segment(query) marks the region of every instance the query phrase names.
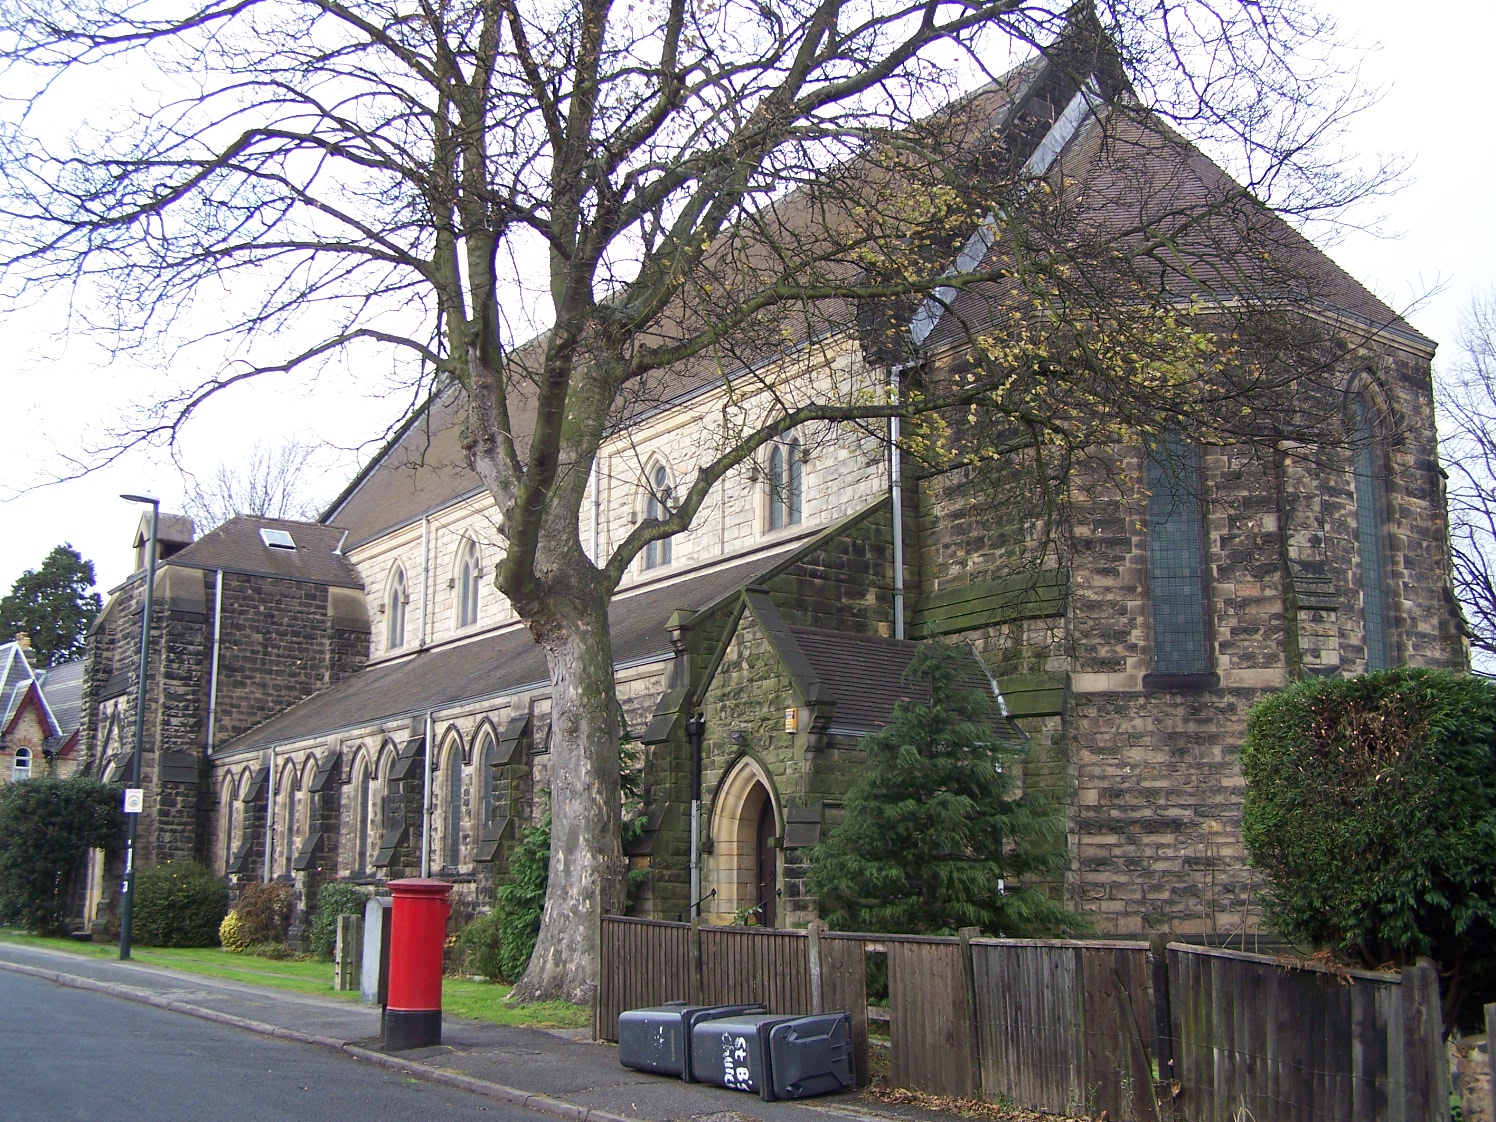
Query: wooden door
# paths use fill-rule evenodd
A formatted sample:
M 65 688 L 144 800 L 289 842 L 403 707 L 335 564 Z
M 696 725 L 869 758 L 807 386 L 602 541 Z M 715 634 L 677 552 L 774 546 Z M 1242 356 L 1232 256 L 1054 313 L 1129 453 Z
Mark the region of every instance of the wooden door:
M 762 902 L 758 915 L 758 922 L 766 927 L 776 927 L 777 913 L 775 894 L 777 885 L 776 850 L 770 845 L 775 835 L 775 817 L 772 802 L 766 791 L 760 807 L 755 847 L 756 887 L 755 903 Z

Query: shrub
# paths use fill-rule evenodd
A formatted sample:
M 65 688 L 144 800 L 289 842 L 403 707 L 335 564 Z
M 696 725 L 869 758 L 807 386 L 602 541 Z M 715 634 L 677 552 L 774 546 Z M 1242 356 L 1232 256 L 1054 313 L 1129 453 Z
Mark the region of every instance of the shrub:
M 367 891 L 360 887 L 346 882 L 333 881 L 322 885 L 318 892 L 315 912 L 310 924 L 309 938 L 312 954 L 327 961 L 331 961 L 335 952 L 337 921 L 340 916 L 350 914 L 362 915 L 369 896 Z
M 511 979 L 504 970 L 502 949 L 503 945 L 503 932 L 502 913 L 496 909 L 485 915 L 477 916 L 463 927 L 457 938 L 457 945 L 463 954 L 463 968 L 466 973 L 481 975 L 492 982 L 501 982 Z
M 244 928 L 237 911 L 229 911 L 225 916 L 219 927 L 219 942 L 223 949 L 231 953 L 241 953 L 247 950 L 250 944 L 244 936 Z
M 137 868 L 133 912 L 133 937 L 142 944 L 166 947 L 211 947 L 219 944 L 218 931 L 227 909 L 227 887 L 206 866 L 188 862 L 168 862 L 160 865 Z
M 1258 703 L 1250 717 L 1241 759 L 1247 783 L 1242 835 L 1254 865 L 1269 878 L 1264 903 L 1270 925 L 1286 937 L 1341 952 L 1368 965 L 1409 964 L 1417 955 L 1432 955 L 1445 970 L 1447 1021 L 1452 1024 L 1496 996 L 1496 682 L 1445 672 L 1399 668 L 1354 679 L 1302 681 Z
M 499 957 L 502 977 L 517 980 L 523 975 L 533 951 L 542 920 L 547 885 L 550 852 L 551 820 L 548 812 L 539 824 L 524 831 L 510 861 L 511 880 L 498 889 L 501 932 Z
M 20 924 L 39 934 L 64 932 L 77 879 L 88 851 L 94 847 L 117 852 L 123 841 L 122 787 L 80 777 L 65 779 L 36 778 L 0 786 L 0 922 Z
M 993 736 L 990 697 L 962 686 L 960 660 L 949 648 L 937 645 L 923 648 L 911 662 L 906 677 L 929 681 L 929 703 L 898 702 L 889 726 L 864 741 L 865 760 L 845 800 L 845 819 L 813 853 L 809 884 L 827 907 L 826 921 L 843 929 L 903 933 L 951 933 L 971 925 L 996 936 L 1047 936 L 1084 929 L 1085 924 L 1036 887 L 1020 885 L 1020 878 L 1054 873 L 1064 868 L 1063 818 L 1032 792 L 1018 795 L 1013 776 L 1020 774 L 1020 753 Z
M 285 943 L 292 911 L 293 895 L 291 886 L 283 883 L 265 883 L 255 882 L 245 888 L 235 909 L 239 915 L 244 940 L 248 944 Z

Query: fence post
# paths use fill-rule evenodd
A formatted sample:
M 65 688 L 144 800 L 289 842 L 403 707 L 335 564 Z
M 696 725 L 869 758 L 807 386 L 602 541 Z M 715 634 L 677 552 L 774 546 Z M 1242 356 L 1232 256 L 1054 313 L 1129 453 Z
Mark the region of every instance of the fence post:
M 704 985 L 700 919 L 694 916 L 690 921 L 688 940 L 689 1002 L 694 1005 L 704 1004 Z
M 826 928 L 826 924 L 820 920 L 810 921 L 807 930 L 807 952 L 809 985 L 810 1013 L 817 1014 L 825 1012 L 823 968 L 820 935 Z
M 1437 967 L 1433 960 L 1425 956 L 1402 972 L 1406 1094 L 1406 1117 L 1409 1122 L 1442 1122 L 1450 1118 L 1448 1069 L 1444 1042 Z
M 984 1091 L 981 1064 L 980 1032 L 972 939 L 982 934 L 979 927 L 964 927 L 958 930 L 968 1042 L 968 1065 L 970 1077 L 970 1093 L 975 1097 L 982 1097 Z
M 1166 934 L 1153 934 L 1149 940 L 1149 957 L 1153 1003 L 1153 1053 L 1158 1069 L 1158 1079 L 1155 1089 L 1155 1100 L 1173 1107 L 1179 1088 L 1175 1065 L 1170 986 L 1167 949 L 1169 939 Z
M 355 914 L 344 914 L 337 918 L 335 950 L 335 991 L 349 991 L 359 988 L 360 983 L 363 934 L 363 916 Z

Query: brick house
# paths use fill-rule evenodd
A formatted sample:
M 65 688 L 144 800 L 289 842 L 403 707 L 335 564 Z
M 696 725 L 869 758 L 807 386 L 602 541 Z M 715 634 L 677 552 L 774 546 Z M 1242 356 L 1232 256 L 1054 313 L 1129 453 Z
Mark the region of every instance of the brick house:
M 807 851 L 837 819 L 866 734 L 888 718 L 915 642 L 961 643 L 994 699 L 997 732 L 1027 745 L 1026 784 L 1049 788 L 1066 813 L 1070 869 L 1055 890 L 1105 932 L 1222 933 L 1255 926 L 1254 887 L 1239 838 L 1242 779 L 1236 757 L 1249 705 L 1304 673 L 1353 674 L 1392 664 L 1463 667 L 1466 656 L 1453 597 L 1432 409 L 1431 344 L 1275 216 L 1253 211 L 1277 248 L 1270 265 L 1217 256 L 1217 287 L 1283 285 L 1306 330 L 1325 331 L 1334 356 L 1314 386 L 1355 440 L 1193 447 L 1173 439 L 1092 448 L 1054 495 L 1034 497 L 1022 462 L 950 470 L 897 464 L 884 441 L 851 428 L 791 434 L 724 480 L 689 530 L 644 552 L 611 607 L 618 693 L 641 753 L 645 830 L 628 857 L 651 874 L 635 905 L 640 914 L 675 918 L 692 903 L 691 809 L 695 768 L 688 718 L 701 713 L 699 892 L 706 917 L 722 923 L 761 902 L 777 923 L 804 923 L 817 908 L 802 886 Z M 537 818 L 549 777 L 550 691 L 541 653 L 490 579 L 503 548 L 489 500 L 461 450 L 462 401 L 445 390 L 418 412 L 315 524 L 239 518 L 197 540 L 176 540 L 158 576 L 143 860 L 195 855 L 231 878 L 285 878 L 307 903 L 328 877 L 376 884 L 423 868 L 455 882 L 462 907 L 488 906 L 522 827 Z M 767 412 L 780 388 L 811 383 L 850 395 L 881 392 L 893 374 L 881 345 L 845 308 L 756 365 L 747 389 L 719 370 L 684 372 L 655 403 L 626 414 L 600 450 L 579 533 L 594 556 L 605 555 L 693 469 L 705 426 L 730 407 Z M 1224 175 L 1183 144 L 1163 152 L 1103 136 L 1104 99 L 1053 64 L 1027 64 L 964 103 L 982 139 L 1057 182 L 1128 181 L 1139 206 L 1186 212 L 1226 190 Z M 140 574 L 115 591 L 89 644 L 84 758 L 96 774 L 118 774 L 130 708 Z M 1002 313 L 1004 293 L 975 291 L 926 302 L 901 321 L 926 378 L 959 377 L 972 325 Z M 977 261 L 1001 248 L 974 236 L 962 252 Z M 1191 300 L 1183 268 L 1162 282 Z
M 33 667 L 29 635 L 20 634 L 10 643 L 0 644 L 0 785 L 41 776 L 66 778 L 77 772 L 82 702 L 82 661 L 77 660 L 46 668 Z

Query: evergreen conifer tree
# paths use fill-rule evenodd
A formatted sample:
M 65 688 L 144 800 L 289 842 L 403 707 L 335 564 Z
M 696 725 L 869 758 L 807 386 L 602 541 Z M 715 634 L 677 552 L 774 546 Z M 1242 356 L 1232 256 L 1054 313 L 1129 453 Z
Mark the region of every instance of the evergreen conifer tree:
M 82 656 L 88 628 L 102 608 L 101 596 L 91 590 L 95 582 L 94 566 L 66 543 L 52 549 L 38 570 L 28 570 L 14 582 L 9 595 L 0 600 L 0 642 L 24 631 L 30 636 L 35 657 L 42 665 L 53 666 Z
M 950 933 L 971 925 L 990 935 L 1037 937 L 1076 931 L 1086 925 L 1026 880 L 1064 868 L 1064 850 L 1055 842 L 1064 832 L 1059 811 L 1032 792 L 1018 794 L 1015 778 L 1022 751 L 997 739 L 991 726 L 992 701 L 959 683 L 960 661 L 950 649 L 934 643 L 914 657 L 906 677 L 929 681 L 929 703 L 899 702 L 889 727 L 863 741 L 867 761 L 844 802 L 844 820 L 813 853 L 809 885 L 821 899 L 824 917 L 834 929 L 911 933 Z

